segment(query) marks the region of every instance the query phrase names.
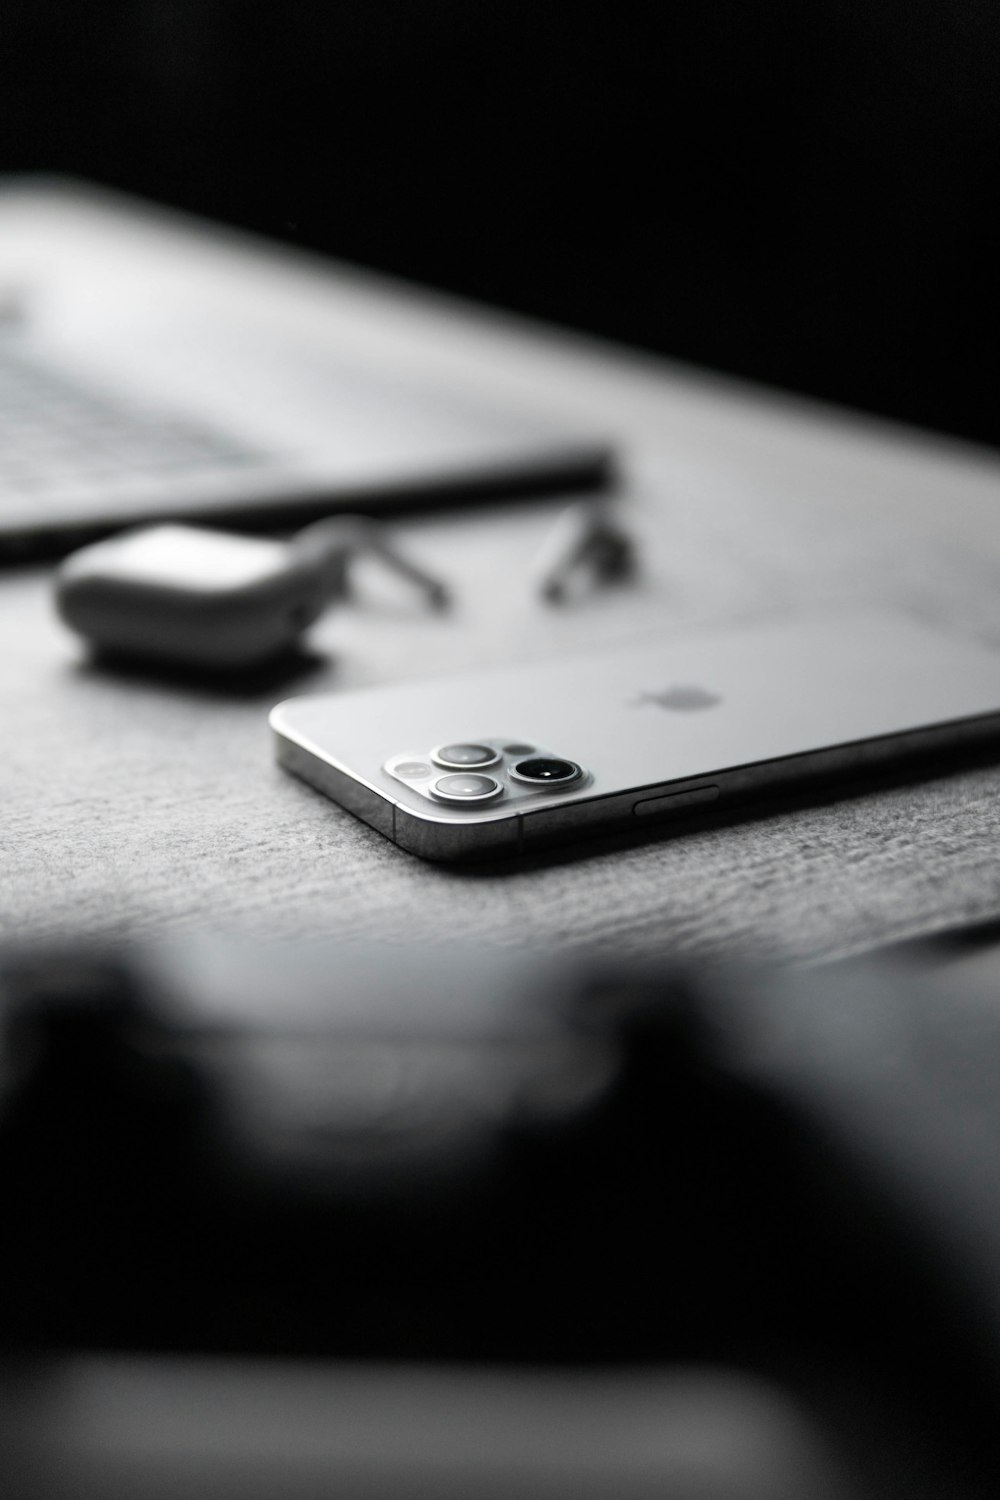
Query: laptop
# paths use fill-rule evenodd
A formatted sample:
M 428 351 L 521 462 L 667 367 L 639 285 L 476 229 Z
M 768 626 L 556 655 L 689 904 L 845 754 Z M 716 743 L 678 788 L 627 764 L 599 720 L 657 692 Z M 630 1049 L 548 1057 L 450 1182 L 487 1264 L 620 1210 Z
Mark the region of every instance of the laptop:
M 413 338 L 419 300 L 391 283 L 81 184 L 15 178 L 0 186 L 0 560 L 67 550 L 85 540 L 132 524 L 177 519 L 253 529 L 291 529 L 300 522 L 342 510 L 376 515 L 427 506 L 602 486 L 612 473 L 612 448 L 605 438 L 502 403 L 436 371 L 432 350 Z

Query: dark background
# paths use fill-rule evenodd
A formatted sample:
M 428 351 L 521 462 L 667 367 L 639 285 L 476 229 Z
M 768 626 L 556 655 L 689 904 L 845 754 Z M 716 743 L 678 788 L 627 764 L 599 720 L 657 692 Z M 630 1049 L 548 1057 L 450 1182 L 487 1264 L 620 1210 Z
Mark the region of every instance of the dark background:
M 1000 164 L 1000 9 L 995 0 L 784 0 L 634 7 L 482 0 L 283 0 L 269 5 L 247 0 L 5 0 L 0 15 L 0 170 L 72 172 L 396 273 L 718 368 L 997 444 L 997 239 L 992 229 Z

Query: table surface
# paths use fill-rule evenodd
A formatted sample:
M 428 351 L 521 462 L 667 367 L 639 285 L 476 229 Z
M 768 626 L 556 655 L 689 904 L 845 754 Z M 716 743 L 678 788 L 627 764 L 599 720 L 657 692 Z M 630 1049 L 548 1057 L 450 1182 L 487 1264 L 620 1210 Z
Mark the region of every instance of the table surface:
M 1000 768 L 984 767 L 665 838 L 634 848 L 590 851 L 532 867 L 461 871 L 417 861 L 275 766 L 265 721 L 269 706 L 289 694 L 433 677 L 478 664 L 540 660 L 591 646 L 863 604 L 899 608 L 1000 646 L 1000 459 L 997 455 L 783 397 L 392 285 L 351 269 L 302 266 L 300 308 L 317 309 L 342 348 L 360 347 L 403 375 L 419 374 L 570 416 L 617 436 L 624 456 L 621 513 L 641 545 L 641 575 L 633 585 L 596 591 L 557 609 L 534 595 L 530 566 L 564 501 L 487 507 L 401 521 L 398 540 L 454 586 L 455 608 L 440 616 L 373 572 L 362 574 L 356 601 L 330 613 L 311 635 L 316 652 L 295 678 L 240 691 L 100 670 L 52 613 L 49 567 L 0 574 L 0 701 L 3 705 L 0 940 L 77 935 L 176 936 L 190 930 L 439 943 L 459 937 L 488 945 L 595 946 L 629 954 L 816 959 L 1000 914 Z

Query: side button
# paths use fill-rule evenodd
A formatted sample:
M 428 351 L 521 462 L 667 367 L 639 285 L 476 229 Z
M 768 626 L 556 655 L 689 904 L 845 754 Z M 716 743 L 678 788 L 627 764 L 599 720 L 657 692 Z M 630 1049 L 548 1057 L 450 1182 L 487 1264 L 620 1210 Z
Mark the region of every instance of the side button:
M 633 813 L 639 817 L 676 814 L 695 806 L 712 802 L 718 798 L 720 791 L 719 785 L 710 784 L 678 792 L 642 799 L 634 804 Z

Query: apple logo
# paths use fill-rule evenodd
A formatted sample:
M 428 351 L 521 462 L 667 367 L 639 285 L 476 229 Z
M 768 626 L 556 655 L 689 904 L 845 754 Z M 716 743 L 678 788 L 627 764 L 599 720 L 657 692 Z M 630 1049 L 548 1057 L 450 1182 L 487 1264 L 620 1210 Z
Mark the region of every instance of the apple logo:
M 704 710 L 712 707 L 722 701 L 720 696 L 703 687 L 693 684 L 678 684 L 659 692 L 643 692 L 633 702 L 633 706 L 652 705 L 666 710 L 683 712 Z

